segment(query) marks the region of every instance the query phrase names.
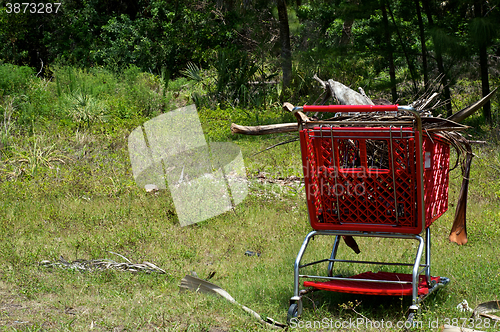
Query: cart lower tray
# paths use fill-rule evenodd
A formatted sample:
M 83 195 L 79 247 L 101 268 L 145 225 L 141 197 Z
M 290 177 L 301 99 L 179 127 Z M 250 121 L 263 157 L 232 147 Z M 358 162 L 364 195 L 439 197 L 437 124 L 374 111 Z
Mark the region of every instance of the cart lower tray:
M 318 289 L 336 292 L 356 294 L 375 295 L 400 296 L 412 296 L 412 287 L 411 283 L 407 284 L 394 284 L 363 281 L 354 281 L 348 280 L 349 278 L 358 279 L 367 279 L 385 281 L 405 281 L 412 282 L 412 274 L 381 272 L 374 273 L 370 271 L 349 277 L 343 280 L 333 280 L 325 282 L 304 281 L 304 287 L 312 287 Z M 425 276 L 421 275 L 419 276 L 418 293 L 420 295 L 426 295 L 431 287 L 426 283 Z M 432 282 L 439 283 L 441 277 L 431 277 Z

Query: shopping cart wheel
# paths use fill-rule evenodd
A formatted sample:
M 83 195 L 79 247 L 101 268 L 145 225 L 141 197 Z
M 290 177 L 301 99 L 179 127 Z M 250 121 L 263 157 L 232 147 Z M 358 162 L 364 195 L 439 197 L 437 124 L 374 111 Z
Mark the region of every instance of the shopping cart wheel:
M 413 327 L 418 310 L 418 306 L 417 309 L 413 308 L 411 308 L 407 319 L 405 323 L 405 327 L 403 330 L 404 332 L 411 331 L 409 330 Z
M 297 318 L 299 316 L 298 313 L 298 305 L 299 304 L 295 303 L 291 305 L 290 306 L 288 310 L 287 317 L 287 324 L 290 324 L 293 318 Z
M 293 318 L 299 318 L 302 313 L 302 301 L 300 300 L 296 302 L 291 304 L 288 310 L 287 317 L 287 323 L 290 324 Z

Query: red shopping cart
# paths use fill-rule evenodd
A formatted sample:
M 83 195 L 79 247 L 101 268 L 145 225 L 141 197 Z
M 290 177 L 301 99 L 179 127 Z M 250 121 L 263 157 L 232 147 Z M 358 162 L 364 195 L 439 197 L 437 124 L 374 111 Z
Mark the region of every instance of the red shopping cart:
M 448 209 L 449 145 L 438 135 L 423 134 L 421 119 L 418 112 L 411 108 L 394 105 L 374 106 L 369 105 L 355 106 L 331 105 L 327 106 L 307 106 L 295 108 L 294 112 L 299 120 L 301 149 L 309 219 L 313 230 L 306 237 L 300 249 L 294 264 L 294 292 L 288 312 L 288 321 L 302 314 L 302 296 L 312 290 L 323 290 L 346 293 L 376 295 L 411 296 L 410 317 L 418 310 L 419 304 L 426 296 L 448 283 L 448 278 L 431 276 L 431 235 L 429 226 Z M 396 238 L 418 242 L 415 258 L 411 263 L 337 259 L 337 253 L 341 237 L 367 237 Z M 392 121 L 310 121 L 302 112 L 389 112 L 394 115 L 402 113 L 409 115 Z M 333 269 L 336 263 L 364 264 L 369 265 L 407 266 L 411 273 L 376 272 L 370 271 L 351 276 L 334 276 Z M 301 261 L 312 238 L 319 235 L 336 236 L 329 258 L 302 264 Z M 326 275 L 302 275 L 300 270 L 317 264 L 327 264 Z M 300 290 L 299 279 L 306 279 L 303 283 L 304 289 Z M 419 236 L 425 228 L 425 237 Z M 420 262 L 425 251 L 424 263 Z

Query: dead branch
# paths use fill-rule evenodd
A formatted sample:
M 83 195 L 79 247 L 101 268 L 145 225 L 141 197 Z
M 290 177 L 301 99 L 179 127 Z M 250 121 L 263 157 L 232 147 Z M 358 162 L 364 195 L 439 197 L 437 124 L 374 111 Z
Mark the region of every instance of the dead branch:
M 330 79 L 326 82 L 322 80 L 315 74 L 313 78 L 320 83 L 320 85 L 324 88 L 326 95 L 324 100 L 330 97 L 338 100 L 339 104 L 344 105 L 374 105 L 373 101 L 365 95 L 363 95 L 351 89 L 339 82 Z

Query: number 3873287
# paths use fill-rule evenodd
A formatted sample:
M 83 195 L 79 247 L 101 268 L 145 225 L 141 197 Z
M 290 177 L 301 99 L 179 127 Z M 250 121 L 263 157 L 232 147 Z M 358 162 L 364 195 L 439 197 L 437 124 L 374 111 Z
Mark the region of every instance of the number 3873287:
M 21 13 L 42 14 L 48 14 L 57 13 L 62 3 L 53 3 L 47 2 L 49 3 L 6 3 L 6 13 L 13 13 L 17 14 Z

